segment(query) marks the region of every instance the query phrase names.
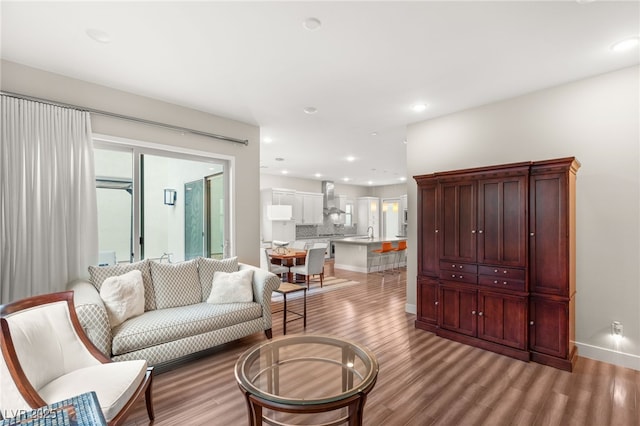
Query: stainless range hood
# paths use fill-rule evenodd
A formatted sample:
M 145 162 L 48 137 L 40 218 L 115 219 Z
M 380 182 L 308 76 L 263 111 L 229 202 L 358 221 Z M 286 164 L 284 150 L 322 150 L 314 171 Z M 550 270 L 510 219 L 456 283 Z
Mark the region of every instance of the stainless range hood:
M 334 186 L 334 182 L 330 181 L 322 181 L 323 203 L 323 214 L 326 216 L 332 216 L 342 214 L 346 213 L 339 209 L 336 205 L 335 201 Z

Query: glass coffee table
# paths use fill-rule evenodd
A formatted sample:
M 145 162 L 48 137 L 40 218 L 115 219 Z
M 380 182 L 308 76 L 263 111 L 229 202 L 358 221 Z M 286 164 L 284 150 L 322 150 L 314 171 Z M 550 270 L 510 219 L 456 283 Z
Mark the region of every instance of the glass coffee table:
M 235 375 L 240 388 L 245 395 L 249 411 L 250 425 L 286 425 L 291 421 L 308 423 L 310 417 L 324 426 L 343 424 L 362 425 L 363 410 L 367 395 L 375 385 L 379 368 L 376 357 L 368 348 L 348 340 L 328 335 L 294 335 L 277 338 L 253 347 L 240 356 L 235 367 Z

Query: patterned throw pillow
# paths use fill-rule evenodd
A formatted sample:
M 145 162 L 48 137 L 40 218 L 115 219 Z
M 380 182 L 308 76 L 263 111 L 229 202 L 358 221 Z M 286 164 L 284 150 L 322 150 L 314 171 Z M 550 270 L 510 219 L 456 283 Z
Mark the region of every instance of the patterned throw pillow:
M 249 302 L 253 302 L 253 291 L 252 286 L 253 270 L 248 269 L 229 273 L 218 271 L 214 272 L 214 277 L 210 294 L 207 300 L 208 303 L 217 304 L 230 303 Z
M 156 305 L 157 309 L 161 309 L 196 304 L 202 302 L 202 292 L 198 275 L 197 260 L 193 260 L 172 264 L 163 264 L 156 262 L 151 262 L 151 272 L 156 300 Z
M 213 280 L 215 271 L 225 272 L 229 273 L 238 271 L 238 262 L 237 257 L 233 257 L 220 260 L 200 257 L 197 259 L 198 263 L 198 268 L 199 276 L 202 292 L 202 301 L 206 301 L 211 292 L 211 287 Z
M 156 310 L 155 294 L 152 282 L 150 269 L 148 260 L 145 260 L 128 264 L 120 264 L 109 266 L 89 266 L 88 270 L 90 275 L 91 282 L 96 288 L 99 293 L 104 280 L 110 277 L 122 275 L 133 270 L 139 270 L 141 273 L 144 286 L 145 306 L 145 311 Z
M 137 270 L 133 270 L 122 275 L 106 278 L 102 284 L 100 291 L 100 296 L 104 302 L 107 312 L 110 325 L 113 328 L 130 318 L 140 315 L 144 313 L 144 288 L 141 271 Z

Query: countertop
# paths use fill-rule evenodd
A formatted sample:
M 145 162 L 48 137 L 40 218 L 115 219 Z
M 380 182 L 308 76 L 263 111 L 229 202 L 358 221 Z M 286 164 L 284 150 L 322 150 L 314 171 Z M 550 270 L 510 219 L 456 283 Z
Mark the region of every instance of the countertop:
M 358 244 L 362 245 L 375 244 L 379 245 L 383 242 L 391 242 L 406 241 L 406 238 L 402 237 L 399 237 L 387 239 L 379 238 L 380 237 L 370 238 L 365 236 L 363 237 L 350 237 L 337 240 L 334 242 L 339 243 Z

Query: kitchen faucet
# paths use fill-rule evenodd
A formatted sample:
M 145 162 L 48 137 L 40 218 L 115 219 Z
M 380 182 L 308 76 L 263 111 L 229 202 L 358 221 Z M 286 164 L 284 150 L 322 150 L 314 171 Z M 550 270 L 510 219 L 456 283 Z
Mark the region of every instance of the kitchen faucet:
M 368 238 L 373 239 L 374 237 L 374 230 L 373 226 L 369 226 L 367 229 L 367 234 Z M 371 231 L 369 234 L 369 230 Z

